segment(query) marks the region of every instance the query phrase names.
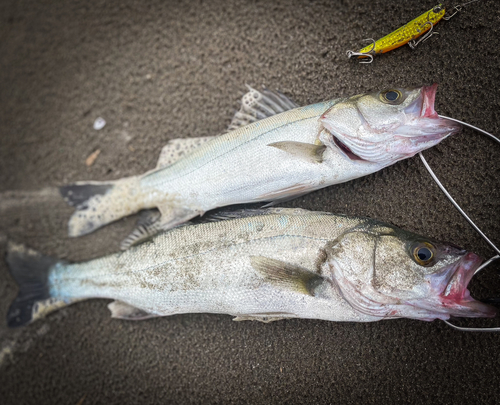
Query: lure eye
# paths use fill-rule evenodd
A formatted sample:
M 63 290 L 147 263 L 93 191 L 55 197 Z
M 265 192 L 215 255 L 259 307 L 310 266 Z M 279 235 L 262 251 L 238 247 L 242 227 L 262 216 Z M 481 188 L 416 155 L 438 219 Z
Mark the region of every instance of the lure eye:
M 440 13 L 443 9 L 441 4 L 440 4 L 436 6 L 435 6 L 432 11 L 437 14 L 438 13 Z
M 434 256 L 434 247 L 429 243 L 424 242 L 417 245 L 413 250 L 413 256 L 416 262 L 420 265 L 425 266 L 429 266 L 433 260 Z
M 386 90 L 381 93 L 380 96 L 381 101 L 391 104 L 400 104 L 402 101 L 402 93 L 398 90 Z

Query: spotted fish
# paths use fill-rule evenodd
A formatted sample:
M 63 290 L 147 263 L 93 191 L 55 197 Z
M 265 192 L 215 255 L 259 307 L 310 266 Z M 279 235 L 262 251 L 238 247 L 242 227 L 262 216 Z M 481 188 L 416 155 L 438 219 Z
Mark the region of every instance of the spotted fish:
M 221 214 L 217 221 L 179 227 L 156 235 L 151 242 L 132 247 L 126 251 L 81 263 L 69 263 L 45 256 L 19 245 L 9 244 L 7 260 L 11 273 L 21 288 L 8 313 L 8 324 L 12 327 L 21 326 L 69 304 L 92 298 L 115 299 L 109 306 L 113 317 L 135 320 L 187 313 L 212 313 L 233 315 L 238 320 L 257 320 L 266 322 L 286 318 L 306 318 L 333 321 L 369 322 L 387 319 L 408 318 L 429 321 L 451 317 L 494 317 L 495 308 L 477 301 L 470 296 L 467 285 L 481 262 L 478 256 L 452 245 L 438 242 L 374 220 L 295 209 L 272 208 Z

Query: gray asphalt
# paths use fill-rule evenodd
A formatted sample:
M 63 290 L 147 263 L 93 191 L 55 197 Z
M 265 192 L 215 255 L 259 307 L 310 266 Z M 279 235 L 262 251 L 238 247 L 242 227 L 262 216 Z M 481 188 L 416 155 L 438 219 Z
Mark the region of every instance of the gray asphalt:
M 345 51 L 359 47 L 363 38 L 379 38 L 436 5 L 433 1 L 359 0 L 331 1 L 179 1 L 5 0 L 0 3 L 0 230 L 0 255 L 4 256 L 7 239 L 23 243 L 45 253 L 77 262 L 117 251 L 119 243 L 132 228 L 136 218 L 127 218 L 83 238 L 71 239 L 66 236 L 66 223 L 72 211 L 56 196 L 37 191 L 79 180 L 108 180 L 141 173 L 154 167 L 161 147 L 171 138 L 215 135 L 227 127 L 247 84 L 281 90 L 300 105 L 390 87 L 440 83 L 435 108 L 440 114 L 459 118 L 499 135 L 500 79 L 499 59 L 500 9 L 495 1 L 485 0 L 469 5 L 453 19 L 436 25 L 437 35 L 413 51 L 407 46 L 381 56 L 368 66 L 346 59 Z M 364 324 L 290 320 L 267 324 L 232 321 L 230 316 L 201 314 L 175 316 L 134 323 L 111 319 L 104 300 L 93 300 L 73 305 L 23 329 L 9 330 L 0 322 L 0 404 L 305 403 L 364 404 L 438 403 L 449 404 L 498 402 L 500 335 L 456 332 L 441 322 L 401 320 Z M 312 193 L 283 205 L 372 217 L 433 238 L 450 241 L 488 258 L 494 254 L 443 196 L 416 156 L 365 178 Z M 468 129 L 424 153 L 441 180 L 490 238 L 500 244 L 500 145 Z M 499 264 L 474 278 L 469 289 L 476 298 L 500 295 Z M 7 308 L 18 292 L 4 262 L 0 261 L 0 319 L 5 319 Z M 104 117 L 108 124 L 98 132 L 91 127 L 97 117 Z M 461 322 L 461 324 L 500 325 L 498 320 Z M 89 168 L 84 161 L 97 149 L 101 153 Z

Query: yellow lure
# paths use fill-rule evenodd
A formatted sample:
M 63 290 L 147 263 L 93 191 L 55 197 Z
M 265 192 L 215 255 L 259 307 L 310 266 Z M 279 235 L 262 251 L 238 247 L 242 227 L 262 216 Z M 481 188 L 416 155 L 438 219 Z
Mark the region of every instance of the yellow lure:
M 400 28 L 369 45 L 360 50 L 358 54 L 378 54 L 387 52 L 402 46 L 424 34 L 445 16 L 445 8 L 439 3 L 438 5 L 434 7 Z M 359 55 L 356 53 L 360 58 L 365 58 L 365 56 Z

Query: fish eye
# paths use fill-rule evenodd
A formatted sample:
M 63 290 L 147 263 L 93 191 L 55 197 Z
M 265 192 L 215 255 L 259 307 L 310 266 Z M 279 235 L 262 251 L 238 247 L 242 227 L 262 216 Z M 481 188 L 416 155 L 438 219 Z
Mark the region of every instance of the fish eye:
M 380 98 L 383 102 L 391 104 L 400 104 L 402 101 L 402 97 L 403 99 L 402 93 L 398 90 L 390 89 L 392 90 L 387 90 L 380 93 Z
M 429 266 L 433 260 L 434 256 L 434 252 L 435 248 L 429 243 L 423 242 L 414 247 L 413 252 L 413 256 L 416 262 L 420 265 L 425 266 Z

